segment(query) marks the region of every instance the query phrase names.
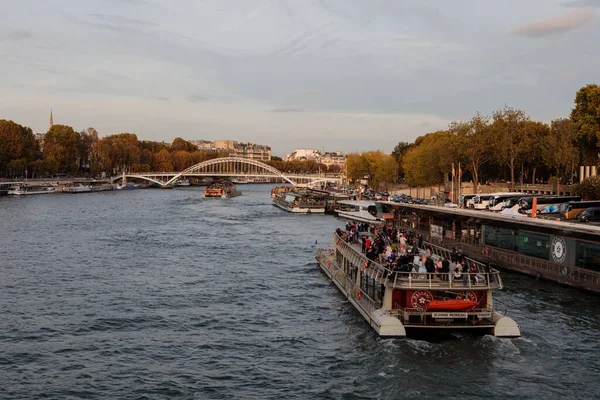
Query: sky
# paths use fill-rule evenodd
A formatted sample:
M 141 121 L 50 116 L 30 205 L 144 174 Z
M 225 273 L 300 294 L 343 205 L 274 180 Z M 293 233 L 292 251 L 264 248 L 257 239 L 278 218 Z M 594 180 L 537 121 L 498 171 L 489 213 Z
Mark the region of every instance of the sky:
M 358 152 L 378 149 L 390 153 L 397 144 L 446 127 L 452 121 L 469 119 L 477 112 L 488 115 L 505 105 L 525 110 L 532 118 L 546 122 L 569 115 L 577 89 L 600 81 L 600 0 L 231 0 L 0 0 L 0 119 L 11 119 L 38 132 L 46 132 L 51 108 L 55 123 L 73 126 L 77 131 L 94 126 L 102 136 L 124 132 L 136 133 L 140 140 L 170 141 L 177 136 L 190 140 L 232 140 L 270 145 L 274 155 L 283 156 L 296 148 L 314 148 L 329 151 Z

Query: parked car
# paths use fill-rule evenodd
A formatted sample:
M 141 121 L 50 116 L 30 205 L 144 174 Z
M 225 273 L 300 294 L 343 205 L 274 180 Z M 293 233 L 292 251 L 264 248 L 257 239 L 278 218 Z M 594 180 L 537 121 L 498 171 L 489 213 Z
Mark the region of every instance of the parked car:
M 577 219 L 581 222 L 600 222 L 600 207 L 592 207 L 585 209 L 582 213 L 577 216 Z

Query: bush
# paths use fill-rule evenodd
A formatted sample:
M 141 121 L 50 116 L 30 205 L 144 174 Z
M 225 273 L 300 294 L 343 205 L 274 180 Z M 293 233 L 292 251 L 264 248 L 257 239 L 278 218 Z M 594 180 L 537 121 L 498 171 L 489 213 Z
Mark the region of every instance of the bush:
M 594 176 L 583 180 L 581 183 L 573 185 L 572 191 L 574 195 L 581 196 L 582 200 L 600 200 L 600 176 Z

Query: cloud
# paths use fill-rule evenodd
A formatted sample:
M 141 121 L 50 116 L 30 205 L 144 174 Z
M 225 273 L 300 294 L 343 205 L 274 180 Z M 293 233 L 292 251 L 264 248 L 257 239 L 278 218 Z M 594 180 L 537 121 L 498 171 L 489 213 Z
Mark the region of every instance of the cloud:
M 34 35 L 30 32 L 26 30 L 22 29 L 11 30 L 6 36 L 5 34 L 4 38 L 11 41 L 15 41 L 26 40 L 32 38 L 33 38 Z
M 600 0 L 575 0 L 565 3 L 560 4 L 565 7 L 575 8 L 588 7 L 600 7 Z
M 268 110 L 269 112 L 286 113 L 292 113 L 305 112 L 306 110 L 302 108 L 294 106 L 289 106 L 285 107 L 275 107 Z
M 594 21 L 596 19 L 595 10 L 591 8 L 584 8 L 564 14 L 550 17 L 537 21 L 525 24 L 512 29 L 509 33 L 520 36 L 535 37 L 541 37 L 571 31 L 579 28 Z
M 209 98 L 205 96 L 195 94 L 187 96 L 187 99 L 189 102 L 194 103 L 206 101 L 210 100 L 209 99 Z

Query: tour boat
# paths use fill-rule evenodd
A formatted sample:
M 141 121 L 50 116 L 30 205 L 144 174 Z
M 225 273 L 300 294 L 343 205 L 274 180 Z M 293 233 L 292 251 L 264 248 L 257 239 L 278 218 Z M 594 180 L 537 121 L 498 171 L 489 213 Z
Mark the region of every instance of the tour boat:
M 228 198 L 235 197 L 241 195 L 241 191 L 238 190 L 235 185 L 230 182 L 222 182 L 220 183 L 214 183 L 206 187 L 204 193 L 204 197 L 211 198 Z
M 180 179 L 176 184 L 176 186 L 180 186 L 184 187 L 192 185 L 188 179 Z
M 47 194 L 55 192 L 55 187 L 51 186 L 41 185 L 34 185 L 20 184 L 15 186 L 7 192 L 10 195 L 28 195 Z
M 277 186 L 272 188 L 271 191 L 271 198 L 275 198 L 277 194 L 282 193 L 293 191 L 294 187 L 294 186 L 285 185 L 283 186 Z
M 492 291 L 502 289 L 502 281 L 498 271 L 469 259 L 466 261 L 476 264 L 477 273 L 466 273 L 465 279 L 455 279 L 449 274 L 401 272 L 366 258 L 361 251 L 361 245 L 357 243 L 346 243 L 344 234 L 338 232 L 333 235 L 334 248 L 317 250 L 316 258 L 321 269 L 381 337 L 400 337 L 417 334 L 426 330 L 444 330 L 453 329 L 492 334 L 498 337 L 520 337 L 520 329 L 516 322 L 498 309 L 492 298 Z M 432 257 L 435 261 L 442 255 L 447 256 L 446 249 L 432 245 L 428 245 L 433 251 Z
M 65 193 L 83 193 L 90 192 L 93 190 L 92 189 L 91 185 L 85 185 L 81 183 L 80 183 L 76 185 L 66 186 L 61 190 Z
M 273 204 L 278 207 L 292 213 L 313 213 L 324 214 L 326 209 L 326 200 L 321 197 L 315 196 L 305 193 L 293 192 L 292 191 L 279 193 L 273 198 Z

